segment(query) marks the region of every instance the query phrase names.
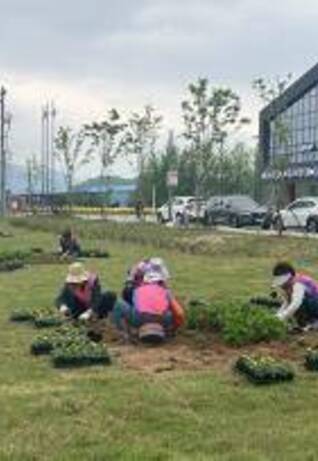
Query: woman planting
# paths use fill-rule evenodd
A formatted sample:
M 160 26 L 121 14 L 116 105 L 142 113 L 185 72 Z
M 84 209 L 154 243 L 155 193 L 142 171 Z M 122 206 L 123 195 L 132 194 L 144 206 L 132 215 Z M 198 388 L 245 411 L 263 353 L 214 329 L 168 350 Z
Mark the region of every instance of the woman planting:
M 98 318 L 105 318 L 113 308 L 116 301 L 116 295 L 111 292 L 102 292 L 100 283 L 97 275 L 86 271 L 82 263 L 77 262 L 70 265 L 64 285 L 56 301 L 56 306 L 63 315 L 83 320 L 87 320 L 94 316 Z
M 123 293 L 124 304 L 116 304 L 114 311 L 114 317 L 117 327 L 128 335 L 131 327 L 137 328 L 139 338 L 145 340 L 154 341 L 156 342 L 164 339 L 167 333 L 174 331 L 184 323 L 184 312 L 181 306 L 172 295 L 170 291 L 167 287 L 167 282 L 169 277 L 169 273 L 163 261 L 159 258 L 152 258 L 138 263 L 129 273 Z
M 295 269 L 288 263 L 284 262 L 280 262 L 273 268 L 273 287 L 282 289 L 285 300 L 279 309 L 277 315 L 281 320 L 286 321 L 291 318 L 295 318 L 298 325 L 305 330 L 316 329 L 318 328 L 318 283 L 310 277 L 304 274 L 296 273 Z
M 72 232 L 69 228 L 63 232 L 59 239 L 59 251 L 61 255 L 61 257 L 78 257 L 80 254 L 81 250 L 80 245 L 78 241 Z

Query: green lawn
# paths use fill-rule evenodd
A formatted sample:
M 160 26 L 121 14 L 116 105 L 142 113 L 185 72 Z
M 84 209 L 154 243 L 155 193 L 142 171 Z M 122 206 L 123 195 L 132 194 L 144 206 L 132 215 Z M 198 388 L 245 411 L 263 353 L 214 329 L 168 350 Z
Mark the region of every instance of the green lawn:
M 154 375 L 125 370 L 117 361 L 111 367 L 86 369 L 71 371 L 57 371 L 49 365 L 47 358 L 33 358 L 29 353 L 30 343 L 36 332 L 30 327 L 8 323 L 9 311 L 16 307 L 38 307 L 50 304 L 64 277 L 66 266 L 45 266 L 37 265 L 9 274 L 0 274 L 0 409 L 0 460 L 53 460 L 57 461 L 82 460 L 220 460 L 224 461 L 253 460 L 318 460 L 317 416 L 318 376 L 303 371 L 299 367 L 296 382 L 269 387 L 254 387 L 232 374 L 231 370 L 222 371 L 215 367 L 201 371 L 173 371 Z M 221 251 L 209 256 L 177 252 L 170 249 L 156 249 L 115 241 L 104 242 L 111 254 L 109 260 L 92 260 L 89 266 L 98 270 L 105 286 L 119 291 L 126 269 L 137 259 L 155 253 L 166 259 L 173 275 L 172 287 L 184 299 L 194 297 L 217 298 L 239 296 L 243 298 L 266 290 L 270 280 L 270 270 L 275 257 L 272 250 L 273 241 L 268 239 L 256 254 L 242 251 L 245 238 L 249 248 L 248 237 L 241 239 L 237 257 L 234 249 L 231 254 Z M 54 249 L 55 235 L 12 227 L 14 238 L 0 238 L 0 250 L 47 245 Z M 279 244 L 286 253 L 290 244 L 294 256 L 301 260 L 316 242 L 286 240 Z M 309 273 L 318 274 L 318 261 L 313 258 L 304 262 Z M 86 244 L 101 244 L 92 240 Z

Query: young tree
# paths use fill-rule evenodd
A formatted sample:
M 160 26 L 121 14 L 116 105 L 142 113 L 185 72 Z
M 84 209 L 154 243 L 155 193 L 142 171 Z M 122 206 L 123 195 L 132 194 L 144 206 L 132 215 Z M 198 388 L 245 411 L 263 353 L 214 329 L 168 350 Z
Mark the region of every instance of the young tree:
M 285 92 L 286 88 L 290 85 L 292 78 L 292 74 L 288 73 L 285 77 L 279 77 L 270 79 L 260 78 L 255 79 L 252 83 L 252 87 L 264 106 L 271 104 L 274 104 L 274 111 L 275 109 L 275 103 L 280 96 Z M 272 176 L 273 186 L 272 190 L 274 197 L 273 197 L 276 207 L 280 207 L 282 198 L 283 191 L 285 187 L 285 175 L 288 164 L 288 158 L 284 155 L 279 155 L 281 156 L 272 158 L 269 166 L 269 170 Z M 280 113 L 275 116 L 272 123 L 272 129 L 271 136 L 277 139 L 278 143 L 283 149 L 286 148 L 290 138 L 290 128 L 284 118 L 283 113 Z
M 58 130 L 55 140 L 56 156 L 64 168 L 64 170 L 68 194 L 70 198 L 73 191 L 74 179 L 76 174 L 81 167 L 89 163 L 92 159 L 93 149 L 91 145 L 87 144 L 86 139 L 85 130 L 82 129 L 75 133 L 70 127 L 65 127 L 61 126 Z
M 36 155 L 33 154 L 33 155 L 27 158 L 26 160 L 26 164 L 27 186 L 27 190 L 29 198 L 29 205 L 32 209 L 33 202 L 32 204 L 32 197 L 38 184 L 41 177 L 41 167 L 37 160 Z
M 134 112 L 129 119 L 125 139 L 125 147 L 128 155 L 134 157 L 137 163 L 138 179 L 138 193 L 141 200 L 144 200 L 143 183 L 143 177 L 147 163 L 156 156 L 156 146 L 162 122 L 162 116 L 158 115 L 152 106 L 146 105 L 141 113 Z
M 106 118 L 100 122 L 95 122 L 85 125 L 84 127 L 86 135 L 92 140 L 92 144 L 96 148 L 101 168 L 100 172 L 101 180 L 105 183 L 106 191 L 108 190 L 106 172 L 115 162 L 124 151 L 125 143 L 125 129 L 128 125 L 122 121 L 120 115 L 117 110 L 113 108 L 108 113 Z
M 187 144 L 185 152 L 188 164 L 194 173 L 195 189 L 196 196 L 206 193 L 208 188 L 209 178 L 215 178 L 217 171 L 219 172 L 219 188 L 223 189 L 223 161 L 225 145 L 231 133 L 239 128 L 244 124 L 249 122 L 249 120 L 240 116 L 241 108 L 240 99 L 238 95 L 228 88 L 218 88 L 210 86 L 208 79 L 200 78 L 195 83 L 191 83 L 188 87 L 187 99 L 182 102 L 183 119 L 185 128 L 183 135 Z

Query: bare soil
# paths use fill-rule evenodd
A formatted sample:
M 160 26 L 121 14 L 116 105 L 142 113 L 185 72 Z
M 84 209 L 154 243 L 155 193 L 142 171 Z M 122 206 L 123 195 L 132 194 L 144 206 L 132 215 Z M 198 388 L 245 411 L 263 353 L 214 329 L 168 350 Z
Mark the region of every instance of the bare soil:
M 216 334 L 204 334 L 185 331 L 161 345 L 152 347 L 137 343 L 125 342 L 119 337 L 117 332 L 108 326 L 103 326 L 103 337 L 110 352 L 120 366 L 127 369 L 153 374 L 177 371 L 195 371 L 202 370 L 227 371 L 232 367 L 239 356 L 245 353 L 267 355 L 292 362 L 302 363 L 306 349 L 310 347 L 318 348 L 318 333 L 291 336 L 287 342 L 280 342 L 262 343 L 236 348 L 225 345 Z

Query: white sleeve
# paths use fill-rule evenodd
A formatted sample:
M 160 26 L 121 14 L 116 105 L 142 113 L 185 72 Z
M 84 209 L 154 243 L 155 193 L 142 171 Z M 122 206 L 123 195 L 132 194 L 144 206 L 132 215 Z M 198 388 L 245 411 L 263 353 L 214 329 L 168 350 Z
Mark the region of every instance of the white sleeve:
M 291 301 L 288 305 L 288 303 L 284 303 L 277 313 L 278 318 L 282 320 L 286 320 L 293 316 L 295 313 L 301 306 L 303 302 L 305 294 L 305 287 L 303 284 L 299 283 L 295 283 L 292 294 Z

